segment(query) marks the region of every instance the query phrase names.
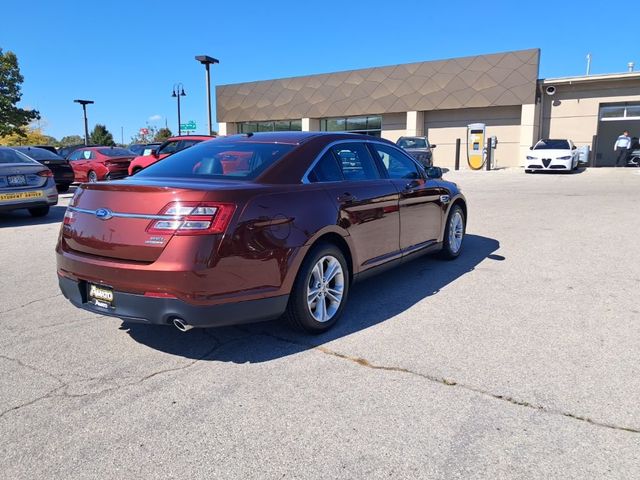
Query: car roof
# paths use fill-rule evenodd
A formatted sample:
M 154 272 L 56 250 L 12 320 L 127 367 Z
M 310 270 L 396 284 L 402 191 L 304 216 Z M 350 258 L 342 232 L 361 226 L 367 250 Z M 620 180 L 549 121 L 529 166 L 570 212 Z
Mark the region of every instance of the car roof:
M 295 145 L 299 145 L 309 140 L 324 138 L 328 141 L 345 139 L 362 140 L 375 140 L 380 141 L 394 145 L 393 143 L 381 138 L 367 135 L 347 132 L 322 132 L 316 131 L 312 132 L 292 131 L 284 132 L 265 132 L 241 134 L 232 135 L 224 137 L 218 137 L 215 141 L 250 143 L 279 143 Z
M 48 154 L 52 158 L 61 159 L 62 157 L 48 149 L 38 147 L 30 146 L 16 146 L 12 148 L 28 155 L 29 151 L 33 150 L 37 153 L 44 154 Z
M 209 140 L 214 138 L 218 138 L 216 136 L 198 135 L 183 135 L 181 136 L 173 136 L 166 139 L 165 142 L 168 141 L 182 140 L 186 139 L 205 140 Z

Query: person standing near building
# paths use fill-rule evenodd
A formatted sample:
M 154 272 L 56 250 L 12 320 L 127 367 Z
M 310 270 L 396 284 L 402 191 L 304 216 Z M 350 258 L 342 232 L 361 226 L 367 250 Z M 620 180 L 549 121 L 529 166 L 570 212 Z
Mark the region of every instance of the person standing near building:
M 629 136 L 629 132 L 625 130 L 622 135 L 618 137 L 614 145 L 614 150 L 618 153 L 616 161 L 616 168 L 622 161 L 622 167 L 626 166 L 628 155 L 629 150 L 631 146 L 631 139 Z

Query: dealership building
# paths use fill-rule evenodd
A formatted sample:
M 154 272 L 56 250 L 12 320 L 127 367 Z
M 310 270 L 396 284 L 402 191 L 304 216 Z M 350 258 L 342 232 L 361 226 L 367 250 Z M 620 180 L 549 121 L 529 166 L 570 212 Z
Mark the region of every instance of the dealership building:
M 531 49 L 501 53 L 270 80 L 225 85 L 216 87 L 217 113 L 220 134 L 227 134 L 285 130 L 358 132 L 381 137 L 395 142 L 401 136 L 425 136 L 438 147 L 434 150 L 434 164 L 449 167 L 454 164 L 456 139 L 462 139 L 461 165 L 466 165 L 467 125 L 477 123 L 486 124 L 486 136 L 496 136 L 499 142 L 494 154 L 498 167 L 521 166 L 530 146 L 540 138 L 569 138 L 578 146 L 588 145 L 591 152 L 589 161 L 592 166 L 611 166 L 615 164 L 613 144 L 622 130 L 628 130 L 632 136 L 640 136 L 640 72 L 539 79 L 540 49 Z

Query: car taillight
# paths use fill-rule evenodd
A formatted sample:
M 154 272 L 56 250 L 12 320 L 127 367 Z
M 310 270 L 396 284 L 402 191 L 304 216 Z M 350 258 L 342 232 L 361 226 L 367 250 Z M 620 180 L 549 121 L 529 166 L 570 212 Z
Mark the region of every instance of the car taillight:
M 154 219 L 147 228 L 147 232 L 151 234 L 170 234 L 183 235 L 216 234 L 224 233 L 234 213 L 236 206 L 232 204 L 217 203 L 183 202 L 171 202 L 158 214 L 169 217 L 165 219 Z
M 75 222 L 76 218 L 76 212 L 73 211 L 69 209 L 66 209 L 63 221 L 63 225 L 70 225 Z
M 45 170 L 44 170 L 37 172 L 37 175 L 43 177 L 53 177 L 53 174 L 51 170 L 47 169 Z

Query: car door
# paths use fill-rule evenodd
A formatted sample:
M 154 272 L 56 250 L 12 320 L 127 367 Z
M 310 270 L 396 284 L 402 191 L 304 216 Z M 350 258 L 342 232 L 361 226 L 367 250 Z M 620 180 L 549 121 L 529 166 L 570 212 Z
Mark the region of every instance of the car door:
M 84 149 L 78 149 L 71 153 L 69 157 L 69 161 L 71 165 L 74 172 L 75 181 L 79 182 L 83 182 L 87 180 L 87 168 L 88 160 L 84 156 Z
M 378 157 L 384 169 L 395 186 L 399 195 L 400 227 L 400 246 L 404 254 L 409 253 L 437 242 L 441 230 L 443 211 L 441 201 L 441 188 L 438 182 L 427 178 L 422 169 L 418 167 L 415 161 L 396 147 L 372 141 L 369 145 L 373 155 Z
M 354 260 L 359 271 L 384 263 L 401 255 L 399 241 L 400 224 L 398 209 L 398 192 L 389 179 L 383 178 L 364 142 L 352 141 L 348 142 L 337 142 L 328 147 L 309 174 L 307 180 L 311 182 L 325 182 L 325 188 L 337 207 L 338 213 L 337 223 L 349 233 L 355 249 Z

